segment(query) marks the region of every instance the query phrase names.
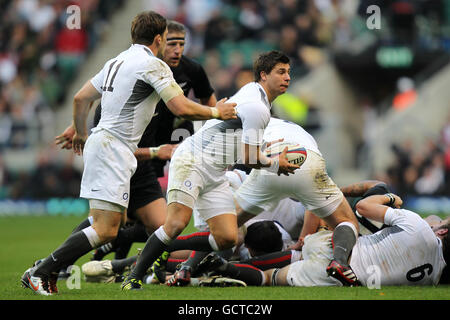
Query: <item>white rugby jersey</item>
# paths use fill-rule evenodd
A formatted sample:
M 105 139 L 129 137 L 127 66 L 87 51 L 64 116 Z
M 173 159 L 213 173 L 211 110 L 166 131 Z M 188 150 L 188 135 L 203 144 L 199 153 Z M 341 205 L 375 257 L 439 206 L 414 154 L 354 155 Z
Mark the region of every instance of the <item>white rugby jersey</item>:
M 288 142 L 288 143 L 299 144 L 306 149 L 313 151 L 318 154 L 322 156 L 321 152 L 319 150 L 317 143 L 313 137 L 305 130 L 299 125 L 289 121 L 275 118 L 271 118 L 269 123 L 264 133 L 264 141 L 268 142 L 275 141 L 279 139 L 284 138 L 283 143 Z
M 102 108 L 100 121 L 96 128 L 103 128 L 120 139 L 135 151 L 143 133 L 153 116 L 156 105 L 160 99 L 160 93 L 169 86 L 178 86 L 174 80 L 172 72 L 166 63 L 154 56 L 151 50 L 144 45 L 132 44 L 130 48 L 107 62 L 101 71 L 90 80 L 92 84 L 102 95 L 101 102 Z
M 441 241 L 433 232 L 428 223 L 415 213 L 404 209 L 395 209 L 389 208 L 385 215 L 384 223 L 390 226 L 370 235 L 359 237 L 353 249 L 350 264 L 356 275 L 363 285 L 373 284 L 386 285 L 436 285 L 446 264 L 443 257 Z
M 239 159 L 241 159 L 243 143 L 255 146 L 261 146 L 263 142 L 263 133 L 270 119 L 270 110 L 271 106 L 268 100 L 267 95 L 261 85 L 256 82 L 252 82 L 242 87 L 236 94 L 231 97 L 228 102 L 236 102 L 237 119 L 226 120 L 226 121 L 216 119 L 208 120 L 193 136 L 189 138 L 194 156 L 197 158 L 202 157 L 202 161 L 221 171 L 225 169 L 229 165 L 233 164 Z

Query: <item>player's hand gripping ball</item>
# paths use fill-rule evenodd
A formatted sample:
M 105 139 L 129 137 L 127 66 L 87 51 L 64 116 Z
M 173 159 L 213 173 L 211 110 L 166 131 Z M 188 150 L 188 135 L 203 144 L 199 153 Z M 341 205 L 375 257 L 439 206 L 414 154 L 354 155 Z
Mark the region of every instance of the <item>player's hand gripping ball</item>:
M 266 156 L 270 158 L 276 157 L 280 155 L 285 148 L 288 147 L 286 155 L 289 163 L 301 166 L 306 161 L 307 157 L 307 152 L 305 148 L 298 144 L 294 144 L 286 142 L 280 142 L 272 145 L 265 150 Z

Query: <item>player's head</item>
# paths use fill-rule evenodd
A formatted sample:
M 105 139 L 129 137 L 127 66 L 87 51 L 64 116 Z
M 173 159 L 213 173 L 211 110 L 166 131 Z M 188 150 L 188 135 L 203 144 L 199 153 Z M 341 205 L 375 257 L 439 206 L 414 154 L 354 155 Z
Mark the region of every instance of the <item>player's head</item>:
M 447 218 L 437 225 L 432 227 L 433 230 L 437 237 L 438 237 L 442 240 L 443 254 L 444 260 L 446 261 L 447 265 L 450 265 L 450 218 Z
M 244 240 L 245 245 L 248 249 L 252 256 L 258 256 L 269 253 L 280 251 L 282 250 L 283 244 L 281 232 L 279 230 L 274 221 L 265 220 L 255 222 L 247 227 L 247 231 Z
M 287 91 L 290 80 L 290 60 L 288 56 L 279 51 L 272 51 L 261 54 L 254 63 L 254 67 L 253 68 L 255 81 L 261 84 L 265 88 L 270 100 L 274 99 L 279 95 Z
M 440 238 L 442 243 L 443 257 L 447 265 L 444 269 L 441 275 L 439 282 L 441 284 L 450 284 L 450 218 L 442 220 L 442 222 L 436 225 L 432 226 L 432 230 L 434 231 L 436 236 Z
M 177 67 L 179 64 L 184 51 L 186 31 L 184 25 L 175 21 L 169 21 L 167 27 L 168 29 L 166 46 L 164 54 L 164 61 L 171 67 Z
M 131 35 L 133 44 L 140 44 L 148 46 L 153 46 L 157 51 L 157 55 L 160 59 L 162 57 L 164 52 L 166 43 L 167 27 L 167 21 L 164 17 L 157 13 L 153 11 L 145 11 L 140 13 L 133 19 L 131 27 Z

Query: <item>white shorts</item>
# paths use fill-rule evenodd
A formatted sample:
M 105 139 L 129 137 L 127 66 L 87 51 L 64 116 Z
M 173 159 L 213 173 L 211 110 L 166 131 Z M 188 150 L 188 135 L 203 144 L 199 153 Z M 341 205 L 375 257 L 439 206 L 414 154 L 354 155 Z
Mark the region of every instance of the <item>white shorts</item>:
M 299 286 L 303 287 L 320 286 L 342 286 L 342 283 L 336 279 L 327 275 L 326 270 L 327 266 L 333 258 L 333 252 L 331 239 L 332 237 L 332 231 L 325 230 L 327 231 L 321 231 L 311 235 L 305 236 L 304 245 L 302 249 L 303 260 L 292 263 L 289 267 L 286 280 L 290 286 Z
M 288 198 L 292 198 L 301 202 L 307 209 L 312 211 L 321 218 L 327 217 L 335 211 L 343 199 L 343 194 L 337 186 L 327 174 L 325 160 L 315 152 L 308 150 L 308 157 L 304 164 L 292 174 L 288 176 L 275 174 L 263 169 L 253 170 L 235 194 L 236 201 L 244 211 L 255 214 L 258 214 L 263 211 L 272 211 L 282 199 Z
M 224 171 L 221 172 L 209 166 L 193 156 L 186 144 L 181 144 L 176 150 L 171 160 L 169 168 L 168 183 L 167 191 L 168 197 L 168 204 L 175 202 L 179 202 L 190 207 L 198 212 L 199 217 L 206 221 L 215 216 L 227 213 L 236 214 L 236 210 L 232 192 Z M 182 199 L 187 197 L 178 194 L 180 191 L 192 197 L 193 201 L 189 203 L 187 201 L 183 203 Z M 191 205 L 195 202 L 195 206 Z
M 80 197 L 88 199 L 102 200 L 116 204 L 126 208 L 128 207 L 130 188 L 130 180 L 136 169 L 137 165 L 137 161 L 131 149 L 121 141 L 105 130 L 99 129 L 92 132 L 86 142 L 83 153 L 84 168 L 81 185 Z

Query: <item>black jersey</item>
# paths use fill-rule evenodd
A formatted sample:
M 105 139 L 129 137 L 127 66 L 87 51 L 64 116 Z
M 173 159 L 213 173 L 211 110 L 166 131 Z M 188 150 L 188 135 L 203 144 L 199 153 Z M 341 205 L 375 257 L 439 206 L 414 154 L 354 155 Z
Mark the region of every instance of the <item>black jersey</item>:
M 178 119 L 167 107 L 162 100 L 157 105 L 154 116 L 145 131 L 138 146 L 141 147 L 153 147 L 165 144 L 172 144 L 182 142 L 178 139 L 172 140 L 172 135 L 174 130 L 183 128 L 189 131 L 190 135 L 194 134 L 192 121 L 182 120 Z M 176 68 L 171 68 L 176 81 L 183 90 L 185 96 L 188 96 L 192 89 L 194 94 L 197 99 L 208 98 L 212 95 L 214 91 L 204 70 L 200 64 L 189 58 L 182 56 L 179 64 Z M 166 162 L 155 158 L 152 163 L 158 177 L 163 176 L 163 168 Z
M 193 133 L 193 126 L 191 121 L 180 121 L 175 125 L 177 118 L 167 107 L 162 100 L 156 106 L 154 116 L 145 130 L 137 147 L 155 147 L 164 144 L 172 144 L 182 142 L 178 140 L 172 141 L 172 134 L 175 129 L 183 128 L 189 131 L 191 136 Z M 211 85 L 205 71 L 201 65 L 188 57 L 182 56 L 179 64 L 176 68 L 171 68 L 175 80 L 183 90 L 185 97 L 193 90 L 194 95 L 197 99 L 208 98 L 215 92 Z M 139 162 L 136 172 L 133 176 L 132 181 L 140 178 L 139 176 L 148 170 L 153 170 L 159 178 L 164 175 L 163 168 L 166 162 L 165 160 L 154 159 L 150 161 Z M 96 126 L 100 119 L 101 110 L 100 104 L 96 110 L 94 121 L 94 126 Z
M 368 190 L 360 197 L 346 197 L 360 225 L 360 228 L 364 227 L 367 235 L 367 232 L 374 233 L 386 227 L 386 225 L 378 223 L 375 223 L 369 219 L 358 214 L 357 215 L 356 204 L 361 200 L 372 195 L 383 195 L 390 192 L 390 191 L 387 185 L 382 183 L 376 185 Z

